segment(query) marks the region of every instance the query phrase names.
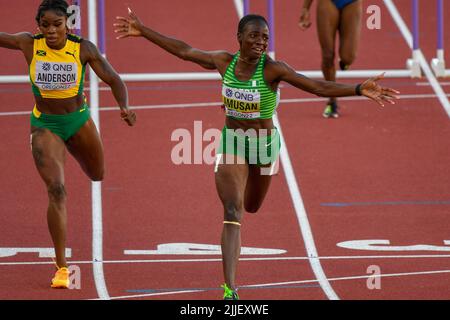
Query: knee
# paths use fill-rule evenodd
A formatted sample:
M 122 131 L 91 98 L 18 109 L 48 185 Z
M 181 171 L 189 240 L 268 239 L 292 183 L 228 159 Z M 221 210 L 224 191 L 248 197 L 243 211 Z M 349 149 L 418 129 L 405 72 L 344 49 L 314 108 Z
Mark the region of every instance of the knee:
M 346 53 L 348 54 L 344 54 L 340 57 L 343 64 L 348 65 L 350 65 L 355 61 L 356 57 L 356 53 Z
M 89 174 L 90 179 L 95 182 L 98 182 L 103 181 L 105 172 L 103 168 L 102 169 L 96 170 L 96 171 Z
M 245 206 L 245 210 L 250 213 L 257 213 L 258 209 L 259 211 L 260 205 L 256 204 L 248 204 Z
M 103 181 L 104 177 L 104 171 L 102 171 L 96 174 L 91 177 L 92 181 L 97 182 Z
M 231 202 L 224 204 L 224 221 L 227 221 L 240 222 L 242 217 L 242 208 L 238 208 L 240 207 L 235 203 Z
M 48 191 L 49 197 L 52 201 L 59 202 L 64 202 L 66 199 L 66 192 L 64 184 L 57 182 L 48 185 Z
M 323 50 L 322 55 L 322 63 L 323 67 L 330 68 L 334 66 L 335 54 L 336 53 L 332 50 Z

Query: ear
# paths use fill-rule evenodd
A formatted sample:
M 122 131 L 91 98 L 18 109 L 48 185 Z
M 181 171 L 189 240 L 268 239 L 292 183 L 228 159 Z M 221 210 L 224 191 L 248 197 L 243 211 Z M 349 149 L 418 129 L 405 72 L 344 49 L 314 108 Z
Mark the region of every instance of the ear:
M 242 36 L 243 38 L 242 34 L 243 33 L 238 32 L 237 35 L 237 39 L 239 43 L 242 43 L 242 39 L 243 41 Z

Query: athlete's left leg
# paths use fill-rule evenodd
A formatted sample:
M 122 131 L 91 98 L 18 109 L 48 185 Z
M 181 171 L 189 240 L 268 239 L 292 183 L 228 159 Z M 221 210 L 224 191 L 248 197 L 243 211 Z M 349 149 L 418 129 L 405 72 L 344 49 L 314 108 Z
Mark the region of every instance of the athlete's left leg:
M 66 143 L 67 148 L 78 162 L 83 170 L 90 179 L 94 181 L 99 181 L 103 180 L 104 174 L 104 155 L 102 142 L 93 120 L 90 118 L 75 135 L 70 138 Z
M 244 207 L 247 212 L 252 213 L 256 213 L 261 206 L 264 200 L 270 185 L 272 176 L 268 174 L 268 170 L 263 170 L 270 168 L 266 168 L 255 165 L 249 165 L 249 172 L 245 192 L 244 203 Z
M 346 70 L 355 60 L 361 32 L 362 0 L 356 0 L 356 1 L 344 7 L 341 11 L 340 23 L 339 30 L 339 52 L 341 69 L 343 65 Z

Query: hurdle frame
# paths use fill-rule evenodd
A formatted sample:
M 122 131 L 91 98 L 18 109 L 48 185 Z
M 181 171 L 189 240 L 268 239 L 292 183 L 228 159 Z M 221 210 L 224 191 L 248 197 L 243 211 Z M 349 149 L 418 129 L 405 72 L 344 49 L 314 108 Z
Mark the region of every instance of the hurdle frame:
M 173 73 L 125 73 L 120 75 L 125 82 L 154 82 L 177 81 L 200 81 L 221 80 L 220 75 L 216 72 L 177 72 Z M 385 72 L 385 78 L 405 78 L 412 77 L 418 73 L 409 67 L 405 69 L 371 70 L 357 70 L 337 71 L 336 78 L 341 79 L 356 79 L 373 77 Z M 97 0 L 96 7 L 98 7 L 98 36 L 99 48 L 104 55 L 106 51 L 105 20 L 104 10 L 105 6 L 104 0 Z M 4 83 L 13 84 L 28 83 L 30 78 L 26 75 L 2 75 L 0 78 L 0 84 Z M 274 2 L 268 0 L 268 17 L 269 27 L 272 35 L 275 35 L 274 10 Z M 302 70 L 297 72 L 307 77 L 315 79 L 322 79 L 323 75 L 321 71 L 317 70 Z M 246 13 L 250 13 L 250 0 L 234 0 L 235 4 L 242 6 L 241 10 Z M 413 49 L 412 59 L 406 61 L 418 61 Z M 269 53 L 273 58 L 275 54 L 274 49 L 269 47 Z M 271 37 L 273 48 L 275 44 L 275 36 Z M 417 26 L 415 33 L 418 39 L 418 23 Z M 73 3 L 81 4 L 79 0 L 74 0 Z M 450 70 L 447 70 L 447 74 L 450 74 Z M 414 3 L 419 0 L 413 0 Z M 87 1 L 91 4 L 91 0 Z

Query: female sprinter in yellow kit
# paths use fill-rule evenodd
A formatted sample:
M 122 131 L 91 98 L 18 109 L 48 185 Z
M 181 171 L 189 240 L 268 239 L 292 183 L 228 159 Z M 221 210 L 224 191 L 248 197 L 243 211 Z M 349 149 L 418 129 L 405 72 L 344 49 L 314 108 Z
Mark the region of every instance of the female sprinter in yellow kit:
M 85 100 L 83 89 L 85 71 L 88 64 L 101 79 L 110 86 L 121 111 L 121 118 L 131 126 L 135 124 L 136 115 L 128 109 L 128 98 L 126 86 L 115 71 L 99 52 L 96 46 L 90 42 L 69 33 L 67 26 L 68 12 L 68 4 L 63 0 L 44 0 L 39 7 L 36 19 L 41 34 L 34 35 L 27 33 L 8 34 L 0 32 L 0 47 L 22 51 L 29 66 L 31 83 L 36 103 L 31 115 L 31 138 L 32 154 L 38 171 L 46 185 L 49 199 L 47 214 L 48 227 L 55 247 L 57 271 L 50 285 L 55 288 L 69 288 L 69 273 L 65 256 L 66 238 L 66 193 L 64 180 L 65 148 L 72 154 L 88 177 L 94 181 L 102 181 L 104 174 L 103 146 Z

